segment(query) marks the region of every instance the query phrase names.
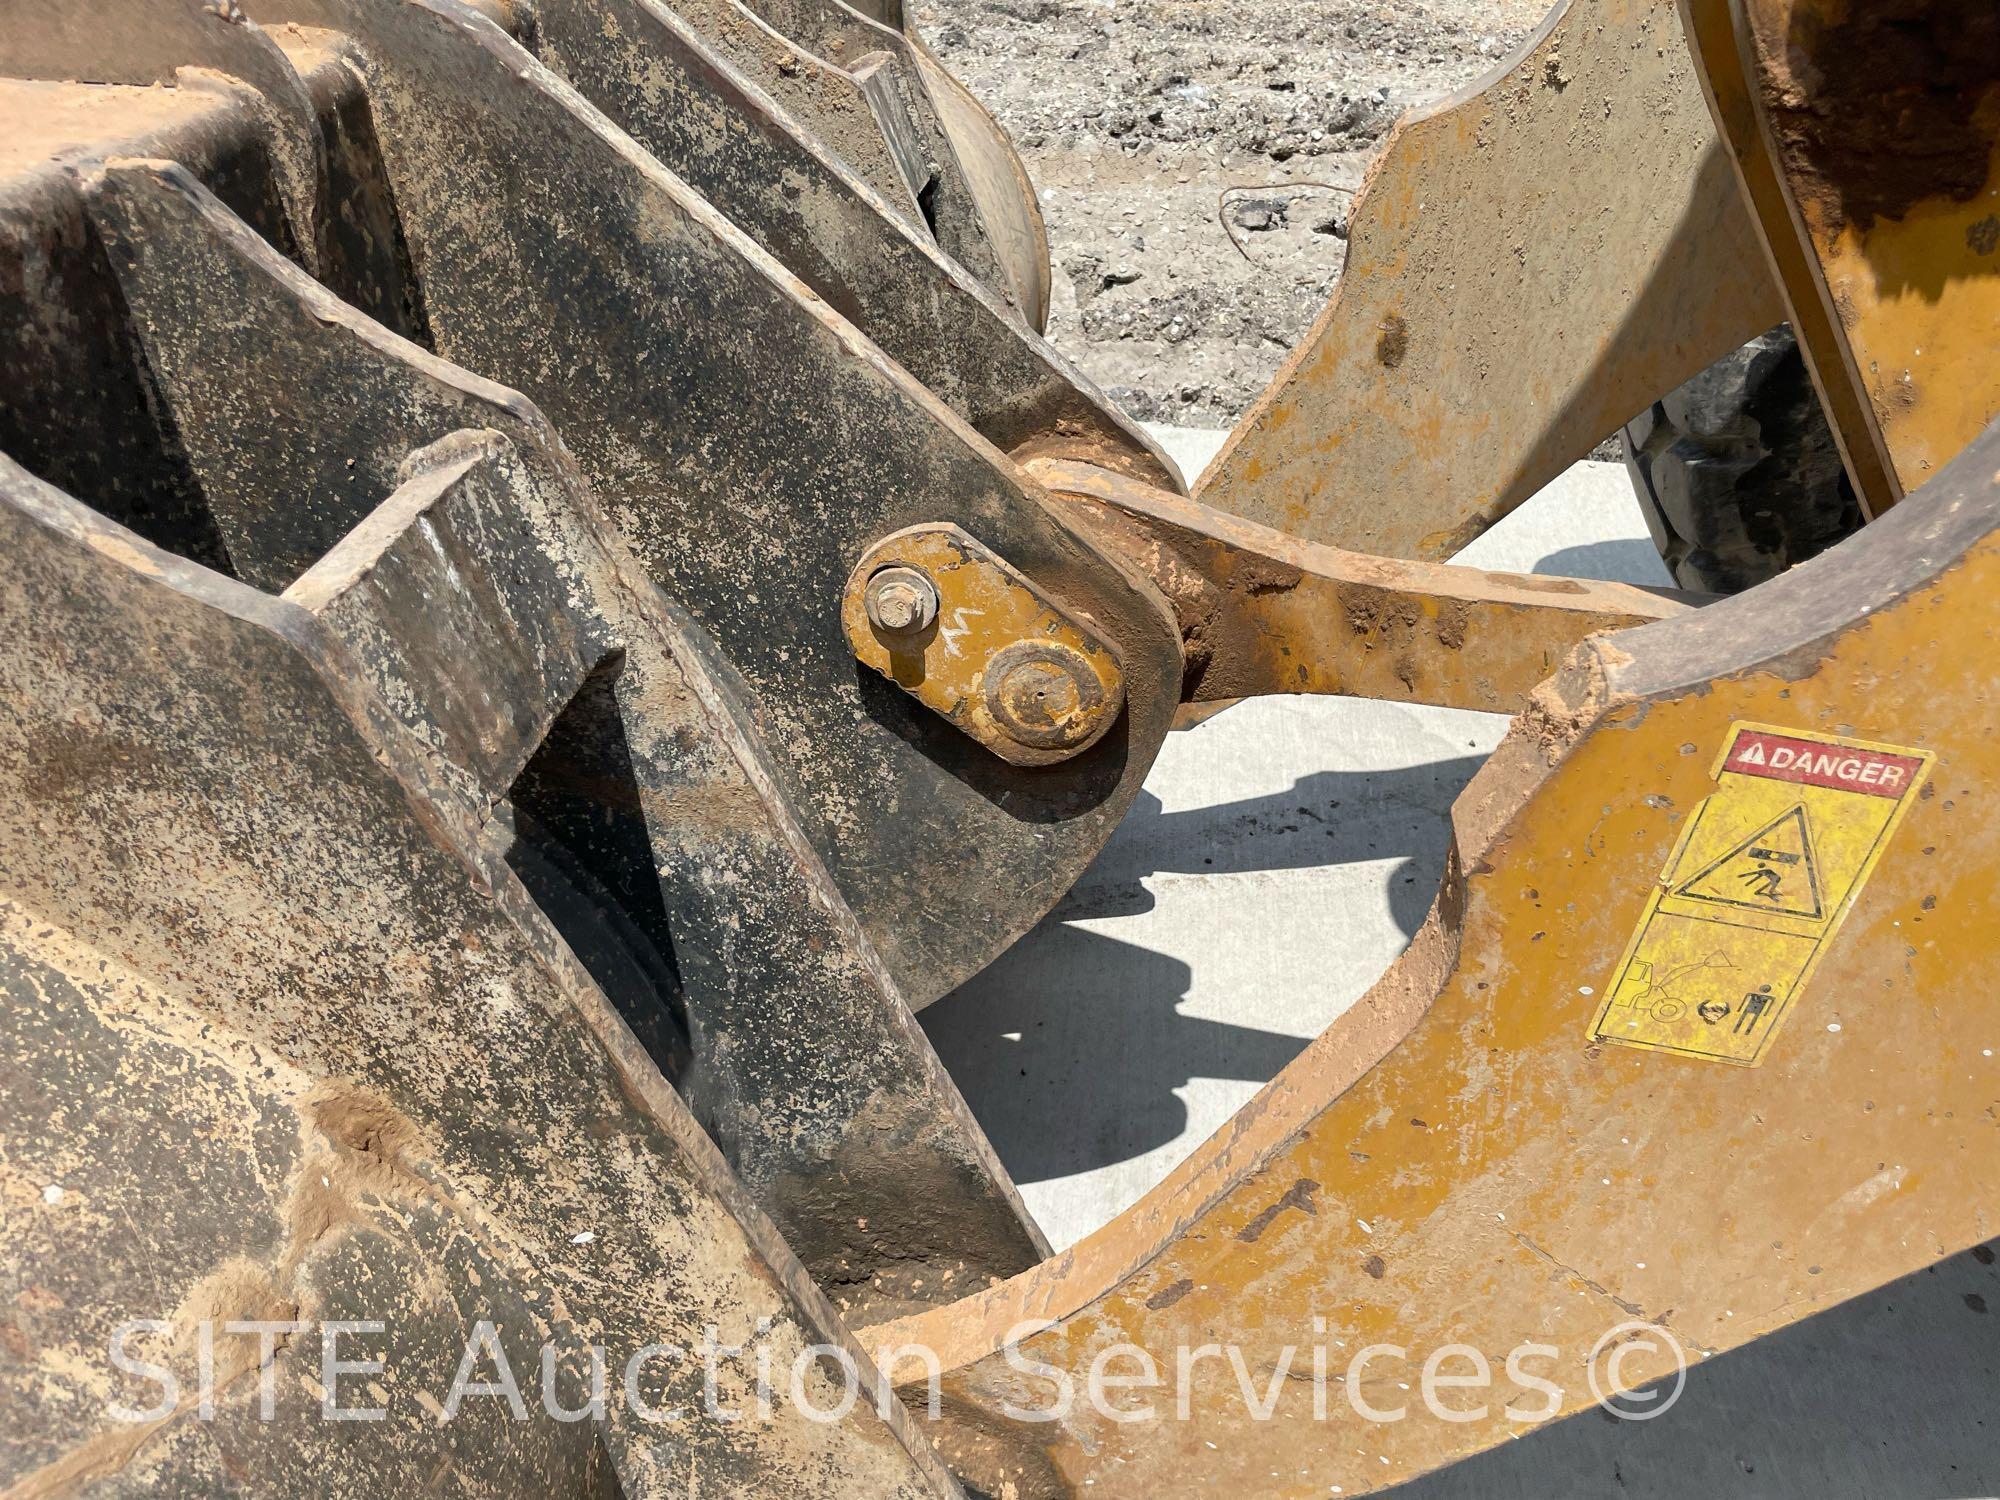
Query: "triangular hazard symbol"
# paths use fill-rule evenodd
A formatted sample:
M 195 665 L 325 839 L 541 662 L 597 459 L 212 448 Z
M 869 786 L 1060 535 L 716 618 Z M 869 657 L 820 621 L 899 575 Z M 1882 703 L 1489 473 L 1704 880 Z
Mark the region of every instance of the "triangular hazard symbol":
M 1818 868 L 1804 805 L 1798 805 L 1760 828 L 1676 888 L 1672 895 L 1748 910 L 1816 919 L 1824 916 Z

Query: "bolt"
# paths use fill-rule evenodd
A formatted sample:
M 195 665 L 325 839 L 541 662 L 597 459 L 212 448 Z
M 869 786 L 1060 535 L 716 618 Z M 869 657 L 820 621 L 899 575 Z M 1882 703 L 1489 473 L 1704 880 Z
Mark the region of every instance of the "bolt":
M 877 631 L 887 635 L 910 636 L 926 630 L 937 618 L 939 603 L 936 587 L 923 572 L 911 567 L 891 566 L 882 569 L 870 577 L 865 589 L 864 600 L 867 616 Z
M 1018 743 L 1042 749 L 1069 749 L 1091 738 L 1114 704 L 1106 695 L 1103 684 L 1082 653 L 1064 643 L 1049 641 L 1017 641 L 996 654 L 985 670 L 985 701 L 989 714 L 1002 731 Z

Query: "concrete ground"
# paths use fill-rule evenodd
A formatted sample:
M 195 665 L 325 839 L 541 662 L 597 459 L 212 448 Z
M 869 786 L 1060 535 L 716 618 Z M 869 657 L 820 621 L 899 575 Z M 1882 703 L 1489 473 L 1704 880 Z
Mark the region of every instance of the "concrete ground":
M 1506 728 L 1499 716 L 1359 701 L 1294 698 L 1251 701 L 1169 740 L 1136 807 L 1076 888 L 1038 928 L 988 970 L 922 1014 L 925 1027 L 1057 1249 L 1072 1243 L 1131 1205 L 1372 984 L 1422 923 L 1442 872 L 1448 807 Z M 2000 1277 L 1985 1247 L 1694 1370 L 1675 1409 L 1656 1422 L 1625 1422 L 1594 1413 L 1569 1420 L 1397 1492 L 1411 1500 L 1568 1496 L 1957 1500 L 2000 1493 L 2000 1342 L 1986 1308 L 2000 1309 Z M 1579 464 L 1460 557 L 1481 566 L 1656 584 L 1668 583 L 1620 466 Z M 1185 472 L 1196 472 L 1221 434 L 1156 428 Z

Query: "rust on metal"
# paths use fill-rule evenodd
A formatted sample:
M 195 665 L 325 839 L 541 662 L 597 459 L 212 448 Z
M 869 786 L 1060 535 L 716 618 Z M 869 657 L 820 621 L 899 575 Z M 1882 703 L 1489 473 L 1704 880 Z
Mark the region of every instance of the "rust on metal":
M 990 446 L 865 334 L 599 113 L 519 41 L 447 0 L 258 0 L 259 6 L 356 34 L 382 163 L 436 350 L 458 364 L 520 390 L 543 410 L 656 583 L 708 630 L 773 725 L 767 749 L 800 823 L 905 996 L 921 1006 L 975 972 L 1048 910 L 1109 836 L 1172 719 L 1180 649 L 1163 605 L 1135 575 L 1079 538 Z M 858 671 L 837 623 L 842 587 L 856 557 L 879 537 L 927 520 L 963 524 L 1116 644 L 1126 690 L 1121 726 L 1053 766 L 1022 766 L 994 755 L 875 674 Z M 484 211 L 559 183 L 567 200 L 594 205 L 575 219 Z M 918 902 L 933 920 L 907 920 Z
M 1782 304 L 1757 265 L 1757 241 L 1697 87 L 1672 0 L 1566 0 L 1498 74 L 1404 118 L 1388 138 L 1354 207 L 1347 259 L 1333 299 L 1196 485 L 1201 503 L 1312 541 L 1400 558 L 1446 559 L 1658 397 L 1782 319 Z
M 643 1409 L 695 1415 L 666 1427 L 621 1402 L 592 1424 L 480 1401 L 445 1428 L 436 1406 L 464 1349 L 483 1348 L 582 1408 L 593 1347 L 620 1371 L 647 1348 L 699 1349 L 705 1323 L 764 1327 L 779 1360 L 818 1346 L 848 1350 L 872 1388 L 873 1367 L 612 1005 L 491 850 L 454 827 L 421 747 L 370 692 L 341 644 L 305 609 L 161 549 L 0 459 L 0 794 L 0 1033 L 4 1033 L 7 1231 L 0 1259 L 11 1311 L 0 1393 L 10 1430 L 0 1476 L 10 1493 L 55 1496 L 94 1486 L 160 1494 L 216 1494 L 254 1474 L 259 1494 L 317 1496 L 341 1473 L 416 1493 L 440 1480 L 487 1494 L 793 1496 L 818 1488 L 919 1499 L 957 1493 L 918 1427 L 893 1403 L 869 1399 L 831 1423 L 783 1406 L 755 1430 L 703 1417 L 700 1363 L 649 1356 L 639 1367 Z M 318 1337 L 256 1338 L 245 1319 L 296 1332 L 338 1319 L 367 1323 L 351 1352 L 395 1371 L 394 1388 L 347 1389 L 384 1414 L 379 1420 L 324 1421 Z M 180 1395 L 136 1422 L 162 1387 L 120 1374 L 104 1353 L 113 1329 L 144 1321 L 128 1353 L 171 1376 Z
M 1211 704 L 1276 692 L 1340 694 L 1498 712 L 1518 712 L 1575 645 L 1589 635 L 1676 616 L 1703 602 L 1701 596 L 1596 581 L 1491 572 L 1468 567 L 1367 556 L 1300 540 L 1088 465 L 1046 459 L 1029 464 L 1030 472 L 1053 493 L 1077 504 L 1097 534 L 1155 581 L 1177 610 L 1185 642 L 1184 704 Z
M 1668 0 L 1569 0 L 1496 78 L 1401 126 L 1359 209 L 1342 293 L 1191 502 L 1150 445 L 1034 338 L 1049 274 L 1033 196 L 992 121 L 901 31 L 898 0 L 543 0 L 83 0 L 1 39 L 0 233 L 0 1330 L 0 1486 L 7 1494 L 458 1491 L 594 1499 L 1369 1493 L 1517 1435 L 1517 1401 L 1582 1410 L 1597 1342 L 1636 1320 L 1704 1359 L 1985 1237 L 1991 1098 L 1992 839 L 1978 799 L 2000 776 L 1982 639 L 2000 629 L 2000 427 L 1971 442 L 1992 377 L 1936 388 L 1991 352 L 1996 20 L 1951 0 L 1881 19 L 1832 0 L 1690 0 L 1704 59 L 1742 43 L 1742 109 L 1715 98 L 1749 194 L 1730 179 Z M 1131 808 L 1175 710 L 1302 691 L 1514 712 L 1509 736 L 1453 807 L 1448 866 L 1427 922 L 1383 980 L 1147 1197 L 1056 1257 L 912 1014 L 1046 914 Z M 1754 214 L 1825 377 L 1829 334 L 1902 482 L 1941 472 L 1858 538 L 1728 601 L 1436 562 L 1662 390 L 1778 318 Z M 202 1343 L 202 1328 L 380 1318 L 384 1421 L 328 1422 L 318 1341 Z M 135 1318 L 160 1369 L 215 1390 L 124 1423 L 105 1339 Z M 543 1409 L 423 1404 L 480 1341 L 540 1390 Z M 1489 1363 L 1485 1404 L 1444 1414 L 1400 1395 L 1444 1346 Z M 1045 1384 L 1092 1389 L 1114 1353 L 1164 1378 L 1039 1414 Z M 1319 1408 L 1344 1393 L 1402 1413 L 1355 1442 Z M 939 1420 L 917 1417 L 927 1368 L 942 1366 Z M 625 1389 L 583 1406 L 603 1362 Z M 1669 1373 L 1656 1345 L 1621 1378 Z
M 1101 739 L 1118 717 L 1124 702 L 1124 676 L 1114 647 L 999 555 L 953 524 L 908 527 L 871 546 L 850 575 L 842 599 L 842 622 L 855 657 L 1013 765 L 1040 766 L 1067 760 Z
M 1593 1401 L 1588 1361 L 1607 1332 L 1636 1323 L 1670 1334 L 1630 1353 L 1621 1390 L 1721 1353 L 1987 1239 L 1994 1030 L 1990 1006 L 1938 1003 L 1993 963 L 1988 827 L 1977 798 L 2000 778 L 1986 658 L 1940 649 L 1940 620 L 1983 633 L 2000 606 L 2000 426 L 1935 481 L 1858 537 L 1758 588 L 1690 615 L 1585 644 L 1535 699 L 1453 808 L 1454 852 L 1431 918 L 1380 983 L 1137 1205 L 1053 1260 L 960 1304 L 864 1331 L 869 1346 L 922 1345 L 943 1360 L 948 1410 L 968 1436 L 942 1445 L 974 1485 L 1033 1497 L 1270 1492 L 1274 1469 L 1289 1492 L 1369 1494 L 1520 1434 L 1522 1410 L 1582 1411 Z M 1741 724 L 1776 726 L 1808 742 L 1864 735 L 1932 758 L 1928 794 L 1914 799 L 1762 1065 L 1751 1070 L 1588 1040 L 1656 880 Z M 1427 1356 L 1464 1345 L 1490 1366 L 1491 1382 L 1441 1413 L 1413 1398 Z M 1056 1398 L 1082 1389 L 1103 1350 L 1138 1349 L 1115 1368 L 1159 1373 L 1108 1403 Z M 1683 977 L 1690 1006 L 1756 992 L 1766 977 L 1752 968 Z M 1365 1426 L 1315 1413 L 1315 1388 L 1344 1403 L 1346 1381 L 1372 1409 L 1401 1415 Z M 1508 1354 L 1529 1345 L 1555 1351 L 1510 1370 Z
M 118 255 L 123 290 L 164 417 L 171 419 L 237 576 L 308 607 L 351 652 L 358 672 L 429 755 L 441 813 L 499 847 L 799 1255 L 843 1307 L 926 1304 L 1035 1261 L 1046 1245 L 769 778 L 762 743 L 721 683 L 726 674 L 647 579 L 531 405 L 401 343 L 301 275 L 175 167 L 125 163 L 89 175 L 85 194 L 99 232 Z M 287 402 L 281 393 L 294 381 L 344 392 L 341 402 Z M 859 1119 L 882 1131 L 865 1154 L 855 1152 Z M 232 308 L 226 330 L 202 323 L 208 306 Z
M 1981 0 L 1876 6 L 1837 0 L 1683 0 L 1704 83 L 1864 509 L 1876 515 L 1942 468 L 2000 413 L 2000 378 L 1990 354 L 2000 330 L 2000 11 Z
M 1170 472 L 1141 433 L 1070 372 L 1047 345 L 1024 334 L 1008 306 L 941 248 L 922 223 L 900 213 L 800 117 L 758 86 L 683 17 L 648 0 L 545 0 L 535 8 L 537 46 L 590 101 L 788 267 L 985 437 L 1003 449 L 1061 434 L 1086 435 L 1123 450 L 1145 471 L 1165 479 Z M 970 128 L 979 152 L 965 160 L 988 221 L 1012 223 L 1010 263 L 1046 257 L 1043 241 L 1022 222 L 1035 201 L 1010 146 L 973 128 L 988 117 L 978 112 Z M 933 69 L 934 92 L 949 114 L 976 110 Z

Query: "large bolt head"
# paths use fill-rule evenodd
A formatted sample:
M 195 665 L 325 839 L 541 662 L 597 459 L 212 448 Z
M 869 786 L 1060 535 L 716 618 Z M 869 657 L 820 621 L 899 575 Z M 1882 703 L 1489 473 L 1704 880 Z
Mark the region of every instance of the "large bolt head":
M 1016 743 L 1041 749 L 1067 749 L 1091 738 L 1115 705 L 1107 698 L 1102 682 L 1082 653 L 1063 643 L 1051 641 L 1016 641 L 996 654 L 985 669 L 985 704 L 994 723 Z
M 865 588 L 864 603 L 869 622 L 882 634 L 897 636 L 913 636 L 927 629 L 937 619 L 939 600 L 935 586 L 924 573 L 914 568 L 895 566 L 882 569 L 870 578 Z

